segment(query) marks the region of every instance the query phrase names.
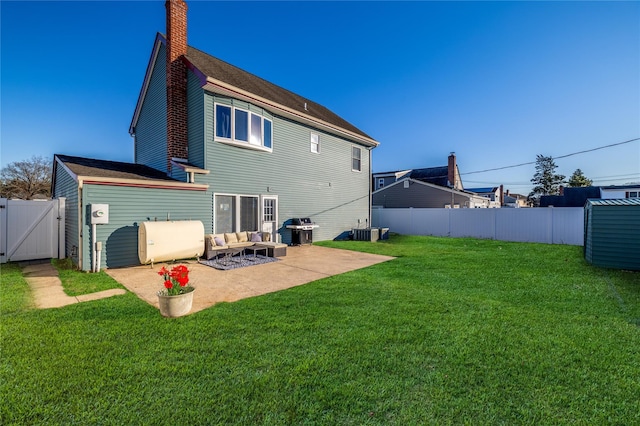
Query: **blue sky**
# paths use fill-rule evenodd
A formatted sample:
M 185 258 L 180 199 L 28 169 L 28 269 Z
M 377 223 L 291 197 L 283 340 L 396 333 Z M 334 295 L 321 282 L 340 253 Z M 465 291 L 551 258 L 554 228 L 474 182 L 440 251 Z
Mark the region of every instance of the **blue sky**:
M 227 2 L 189 1 L 188 43 L 195 47 L 326 106 L 382 143 L 373 153 L 374 172 L 445 165 L 450 152 L 455 150 L 465 188 L 504 184 L 511 192 L 528 193 L 534 165 L 481 173 L 472 172 L 535 161 L 536 154 L 558 156 L 640 138 L 640 2 Z M 39 155 L 51 158 L 57 153 L 120 161 L 133 161 L 133 140 L 127 133 L 156 33 L 165 31 L 164 1 L 60 2 L 0 1 L 1 60 L 1 165 Z M 559 172 L 568 176 L 578 167 L 598 185 L 640 182 L 640 141 L 556 160 Z

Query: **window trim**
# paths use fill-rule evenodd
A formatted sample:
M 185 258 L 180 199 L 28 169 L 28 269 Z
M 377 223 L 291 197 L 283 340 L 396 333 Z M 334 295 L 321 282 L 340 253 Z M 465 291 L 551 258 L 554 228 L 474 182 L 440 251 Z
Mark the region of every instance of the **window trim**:
M 214 141 L 233 146 L 265 152 L 273 152 L 273 119 L 247 109 L 214 101 L 213 126 L 213 133 Z M 217 131 L 217 112 L 219 106 L 225 108 L 229 108 L 231 111 L 230 121 L 231 127 L 230 131 L 231 137 L 229 138 L 218 136 Z M 236 139 L 236 111 L 240 111 L 247 114 L 247 140 Z M 260 122 L 260 144 L 252 143 L 253 117 L 259 118 Z M 265 146 L 266 135 L 265 130 L 265 124 L 266 120 L 270 123 L 269 142 L 271 146 Z
M 362 172 L 362 148 L 352 145 L 351 148 L 352 148 L 351 159 L 351 170 L 354 172 Z M 354 168 L 354 160 L 358 160 L 358 169 Z M 358 158 L 355 158 L 354 154 L 356 151 L 354 150 L 357 150 L 358 154 Z
M 315 132 L 311 132 L 310 135 L 310 152 L 315 154 L 319 154 L 320 152 L 320 136 L 319 134 Z M 315 137 L 315 142 L 314 139 L 314 135 Z
M 254 198 L 258 200 L 257 218 L 257 227 L 261 227 L 261 207 L 260 205 L 262 201 L 261 195 L 251 194 L 229 193 L 214 193 L 214 206 L 217 207 L 217 201 L 216 197 L 223 196 L 232 197 L 233 199 L 234 216 L 233 220 L 235 229 L 231 232 L 251 231 L 249 232 L 259 232 L 259 230 L 246 230 L 238 229 L 241 225 L 241 197 Z M 214 227 L 214 233 L 222 233 L 217 228 L 217 217 L 214 217 L 213 223 Z M 214 208 L 214 215 L 216 212 L 216 208 Z

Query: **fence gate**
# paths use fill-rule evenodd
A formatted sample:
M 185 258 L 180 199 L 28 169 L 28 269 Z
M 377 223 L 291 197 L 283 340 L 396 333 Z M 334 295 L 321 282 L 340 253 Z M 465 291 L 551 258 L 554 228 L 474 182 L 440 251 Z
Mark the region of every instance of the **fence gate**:
M 0 263 L 26 260 L 65 257 L 65 197 L 53 200 L 9 200 L 0 198 Z

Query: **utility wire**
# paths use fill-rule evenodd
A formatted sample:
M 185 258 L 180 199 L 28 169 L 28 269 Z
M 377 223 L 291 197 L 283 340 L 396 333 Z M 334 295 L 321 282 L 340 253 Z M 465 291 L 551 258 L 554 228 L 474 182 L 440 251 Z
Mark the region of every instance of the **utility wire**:
M 640 140 L 640 138 L 636 138 L 625 141 L 611 144 L 603 146 L 581 151 L 576 152 L 555 157 L 552 157 L 552 159 L 560 159 L 569 157 L 594 151 L 612 147 L 629 143 L 634 142 Z M 488 169 L 470 172 L 460 173 L 460 175 L 467 175 L 487 172 L 519 167 L 527 165 L 531 165 L 536 163 L 536 160 L 531 162 L 521 163 L 519 164 Z

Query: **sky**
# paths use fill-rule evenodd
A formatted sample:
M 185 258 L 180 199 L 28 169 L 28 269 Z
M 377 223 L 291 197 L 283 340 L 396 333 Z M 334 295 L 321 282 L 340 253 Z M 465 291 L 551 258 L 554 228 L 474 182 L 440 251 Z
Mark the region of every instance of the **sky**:
M 640 138 L 640 2 L 482 2 L 324 2 L 234 2 L 188 1 L 188 44 L 327 107 L 381 143 L 372 153 L 374 173 L 446 165 L 449 152 L 455 152 L 465 188 L 499 186 L 526 195 L 530 191 L 536 155 L 557 157 L 591 151 L 556 159 L 557 172 L 569 176 L 578 168 L 597 185 L 640 183 L 640 141 L 621 143 Z M 38 156 L 69 155 L 133 163 L 133 140 L 128 131 L 157 32 L 165 33 L 165 1 L 40 1 L 1 1 L 0 9 L 0 166 Z

